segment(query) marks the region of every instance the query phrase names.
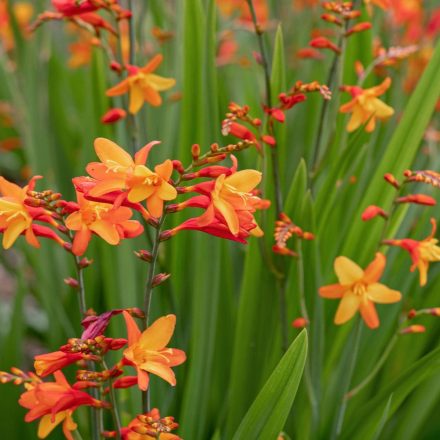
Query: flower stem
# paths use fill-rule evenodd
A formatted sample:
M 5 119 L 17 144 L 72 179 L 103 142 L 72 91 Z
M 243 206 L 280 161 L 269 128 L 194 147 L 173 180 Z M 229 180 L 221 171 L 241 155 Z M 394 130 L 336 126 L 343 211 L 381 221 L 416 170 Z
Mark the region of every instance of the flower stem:
M 113 379 L 109 377 L 109 398 L 112 405 L 111 409 L 110 409 L 116 430 L 116 439 L 121 440 L 121 428 L 122 426 L 120 420 L 115 392 L 113 386 Z M 103 357 L 101 364 L 104 370 L 109 370 L 109 369 Z
M 368 376 L 363 380 L 358 385 L 345 394 L 344 400 L 349 400 L 357 394 L 366 386 L 367 386 L 380 370 L 383 365 L 387 359 L 395 345 L 398 339 L 398 332 L 392 338 L 388 344 L 382 355 L 378 361 L 376 362 L 375 366 Z

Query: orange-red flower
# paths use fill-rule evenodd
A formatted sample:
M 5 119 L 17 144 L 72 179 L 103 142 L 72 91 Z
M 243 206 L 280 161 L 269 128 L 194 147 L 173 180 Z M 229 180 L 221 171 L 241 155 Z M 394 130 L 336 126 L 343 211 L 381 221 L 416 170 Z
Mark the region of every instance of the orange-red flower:
M 127 200 L 134 203 L 146 200 L 147 207 L 152 216 L 158 217 L 162 216 L 164 201 L 173 200 L 177 195 L 176 189 L 168 182 L 173 171 L 173 165 L 171 160 L 167 160 L 156 166 L 153 172 L 145 166 L 151 148 L 159 142 L 155 141 L 148 144 L 136 153 L 134 160 L 126 151 L 110 140 L 103 138 L 97 138 L 94 144 L 95 150 L 101 162 L 90 163 L 87 167 L 87 171 L 97 182 L 95 186 L 88 191 L 89 196 L 98 197 L 111 192 L 123 190 L 127 191 Z
M 440 261 L 440 248 L 437 244 L 438 240 L 434 238 L 437 226 L 434 218 L 431 218 L 432 230 L 430 234 L 423 240 L 419 241 L 407 238 L 403 239 L 385 240 L 384 243 L 389 245 L 401 247 L 402 248 L 409 252 L 413 263 L 410 269 L 412 273 L 416 268 L 419 270 L 420 278 L 420 285 L 423 286 L 427 284 L 427 275 L 429 267 L 429 263 L 432 262 Z
M 63 422 L 63 433 L 68 440 L 74 440 L 71 431 L 75 430 L 77 426 L 72 417 L 72 412 L 80 406 L 85 406 L 105 407 L 106 403 L 93 398 L 89 394 L 72 388 L 60 371 L 54 373 L 55 382 L 42 382 L 30 387 L 30 389 L 22 394 L 19 400 L 19 404 L 29 410 L 25 417 L 25 422 L 31 422 L 37 419 L 41 418 L 39 425 L 38 434 L 38 438 L 46 438 L 59 423 Z
M 45 226 L 33 224 L 34 219 L 49 223 L 56 224 L 51 217 L 51 213 L 40 207 L 34 207 L 26 205 L 25 202 L 28 197 L 26 192 L 34 190 L 35 182 L 40 176 L 33 177 L 26 186 L 22 188 L 0 176 L 0 216 L 0 233 L 3 233 L 3 237 L 2 244 L 5 249 L 9 249 L 17 239 L 19 235 L 24 234 L 26 239 L 29 244 L 35 247 L 40 246 L 36 236 L 42 236 L 53 239 L 63 246 L 65 242 L 59 237 L 49 228 Z
M 172 336 L 174 331 L 176 319 L 175 315 L 171 314 L 158 319 L 142 333 L 133 319 L 125 310 L 123 313 L 127 326 L 128 340 L 128 347 L 124 352 L 124 358 L 132 365 L 136 368 L 138 377 L 138 385 L 141 390 L 147 390 L 149 382 L 149 377 L 148 373 L 156 374 L 174 387 L 176 383 L 175 375 L 171 367 L 182 364 L 186 359 L 186 355 L 182 350 L 166 347 Z
M 165 440 L 181 440 L 181 437 L 170 432 L 178 427 L 178 424 L 175 422 L 173 417 L 161 417 L 158 408 L 153 408 L 152 410 L 145 414 L 138 415 L 137 418 L 131 421 L 127 428 L 123 428 L 122 435 L 123 440 L 153 440 L 159 438 Z
M 375 260 L 364 270 L 348 258 L 341 256 L 335 259 L 334 267 L 339 283 L 320 287 L 319 292 L 320 296 L 331 299 L 341 299 L 335 318 L 335 324 L 343 324 L 351 319 L 358 310 L 367 326 L 373 329 L 379 327 L 379 319 L 375 308 L 374 303 L 385 304 L 397 302 L 401 299 L 401 293 L 386 286 L 378 282 L 381 277 L 386 264 L 386 257 L 382 254 L 377 252 Z
M 132 216 L 132 212 L 129 208 L 120 206 L 116 207 L 110 204 L 88 201 L 81 193 L 77 193 L 78 205 L 78 210 L 70 214 L 66 219 L 65 223 L 68 229 L 75 231 L 72 250 L 75 255 L 82 255 L 86 250 L 93 233 L 97 234 L 108 243 L 112 245 L 117 245 L 124 238 L 131 238 L 139 235 L 144 231 L 142 226 L 137 220 L 129 220 Z
M 85 356 L 81 353 L 66 353 L 62 351 L 57 351 L 55 352 L 47 353 L 35 356 L 34 368 L 36 372 L 40 377 L 44 377 L 57 371 L 71 364 L 83 359 Z
M 134 66 L 129 66 L 129 76 L 118 84 L 107 91 L 107 96 L 117 96 L 130 92 L 129 103 L 129 112 L 133 114 L 137 113 L 141 108 L 143 103 L 146 102 L 153 106 L 160 106 L 162 102 L 159 92 L 167 90 L 175 85 L 175 80 L 171 78 L 165 78 L 153 73 L 161 63 L 163 58 L 159 53 L 146 65 L 142 68 Z
M 365 129 L 366 132 L 371 132 L 375 129 L 376 119 L 385 120 L 391 117 L 394 113 L 394 109 L 378 99 L 391 85 L 391 78 L 386 78 L 380 85 L 367 89 L 363 89 L 357 86 L 346 86 L 342 88 L 351 94 L 353 99 L 340 107 L 340 112 L 345 113 L 352 113 L 351 117 L 346 129 L 349 133 L 355 130 L 363 124 L 366 124 Z
M 198 218 L 198 225 L 202 227 L 211 224 L 219 214 L 223 219 L 233 236 L 238 236 L 243 222 L 251 220 L 254 225 L 249 231 L 252 235 L 259 237 L 263 235 L 263 231 L 259 227 L 253 217 L 253 213 L 260 207 L 261 199 L 252 193 L 253 189 L 261 182 L 261 173 L 255 170 L 248 169 L 236 172 L 229 175 L 223 174 L 217 177 L 215 181 L 205 182 L 194 186 L 192 190 L 199 192 L 208 196 L 209 200 L 204 214 Z

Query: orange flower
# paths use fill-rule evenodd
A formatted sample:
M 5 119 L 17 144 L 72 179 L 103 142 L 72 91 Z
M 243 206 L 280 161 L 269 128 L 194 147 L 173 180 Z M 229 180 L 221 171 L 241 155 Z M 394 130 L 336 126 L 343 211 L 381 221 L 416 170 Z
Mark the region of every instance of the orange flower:
M 38 177 L 32 178 L 28 185 L 22 188 L 0 176 L 0 194 L 4 197 L 0 197 L 0 231 L 3 231 L 3 239 L 2 244 L 5 249 L 9 249 L 21 233 L 25 232 L 26 241 L 35 248 L 40 246 L 32 228 L 33 212 L 32 208 L 26 206 L 24 202 L 27 197 L 27 192 L 34 189 L 35 181 Z
M 84 359 L 84 355 L 81 353 L 66 353 L 62 351 L 57 351 L 55 352 L 47 353 L 35 356 L 34 368 L 38 376 L 44 377 L 52 373 L 80 360 Z
M 334 320 L 335 324 L 343 324 L 352 318 L 358 309 L 367 326 L 373 329 L 379 327 L 379 319 L 375 308 L 374 303 L 385 304 L 397 302 L 401 299 L 401 293 L 395 290 L 390 289 L 386 286 L 378 282 L 382 275 L 386 263 L 386 259 L 384 255 L 380 253 L 376 253 L 376 258 L 364 271 L 356 264 L 348 258 L 342 256 L 335 258 L 334 268 L 340 283 L 320 287 L 319 292 L 320 296 L 331 299 L 342 298 Z
M 152 73 L 155 71 L 162 61 L 162 55 L 158 54 L 145 66 L 142 69 L 135 66 L 129 66 L 129 76 L 121 82 L 107 91 L 107 96 L 117 96 L 130 92 L 129 105 L 129 112 L 133 114 L 137 113 L 140 109 L 144 101 L 153 106 L 160 106 L 162 102 L 162 98 L 158 92 L 167 90 L 175 85 L 175 80 L 171 78 L 165 78 Z
M 427 274 L 429 267 L 429 263 L 432 262 L 440 261 L 440 247 L 437 246 L 438 240 L 434 238 L 437 226 L 434 218 L 431 218 L 432 230 L 430 234 L 424 239 L 420 241 L 409 239 L 405 239 L 385 240 L 384 243 L 393 246 L 398 246 L 409 252 L 413 263 L 410 269 L 412 273 L 417 268 L 420 274 L 420 286 L 426 285 L 427 281 Z
M 175 376 L 171 367 L 182 364 L 186 359 L 185 353 L 181 350 L 166 347 L 171 338 L 174 331 L 176 319 L 175 315 L 171 314 L 158 319 L 142 333 L 140 331 L 134 320 L 125 310 L 123 313 L 126 323 L 128 336 L 128 347 L 124 352 L 125 359 L 136 368 L 138 377 L 138 387 L 144 391 L 148 389 L 149 379 L 148 373 L 152 373 L 157 375 L 175 387 L 176 381 Z
M 378 99 L 391 85 L 391 79 L 387 78 L 378 86 L 367 89 L 363 89 L 356 86 L 346 86 L 342 88 L 351 94 L 353 99 L 340 107 L 340 112 L 345 113 L 352 113 L 351 118 L 346 128 L 348 132 L 352 132 L 362 125 L 366 123 L 365 132 L 371 132 L 375 129 L 376 119 L 382 120 L 386 120 L 394 114 L 394 109 Z
M 129 424 L 127 428 L 123 428 L 122 433 L 123 440 L 153 440 L 159 438 L 165 440 L 181 440 L 181 437 L 170 432 L 178 427 L 178 424 L 175 422 L 173 417 L 161 417 L 159 410 L 154 407 L 151 411 L 145 414 L 138 415 L 136 419 L 132 420 Z
M 94 198 L 117 190 L 128 190 L 127 195 L 128 201 L 136 203 L 147 199 L 147 208 L 153 216 L 158 217 L 162 215 L 164 201 L 172 200 L 177 197 L 177 190 L 168 183 L 173 170 L 172 160 L 167 160 L 155 167 L 154 172 L 145 166 L 150 149 L 159 142 L 151 142 L 136 153 L 134 159 L 123 149 L 113 142 L 104 138 L 97 138 L 94 144 L 95 150 L 101 162 L 90 163 L 87 167 L 87 172 L 98 182 L 88 193 Z
M 102 402 L 93 398 L 87 393 L 72 388 L 65 378 L 62 372 L 58 371 L 54 373 L 55 382 L 42 382 L 30 387 L 30 389 L 22 394 L 19 400 L 19 404 L 30 411 L 25 416 L 25 422 L 30 422 L 40 418 L 38 433 L 38 438 L 46 438 L 59 423 L 63 422 L 63 433 L 68 440 L 74 440 L 71 431 L 76 430 L 77 426 L 72 417 L 73 411 L 79 407 L 85 405 L 89 406 L 102 407 L 106 406 L 105 402 Z
M 68 229 L 76 231 L 73 242 L 72 252 L 76 255 L 82 255 L 86 250 L 89 242 L 93 233 L 97 234 L 108 243 L 112 245 L 118 245 L 121 239 L 134 237 L 142 233 L 143 228 L 138 221 L 130 220 L 133 211 L 126 207 L 115 207 L 110 204 L 89 201 L 84 198 L 83 194 L 77 192 L 77 197 L 79 205 L 79 210 L 69 215 L 65 222 Z
M 234 236 L 238 235 L 240 231 L 240 219 L 248 221 L 248 216 L 243 216 L 244 212 L 251 214 L 260 208 L 261 200 L 251 192 L 260 183 L 262 175 L 259 171 L 249 169 L 232 173 L 231 175 L 222 174 L 213 182 L 205 182 L 194 186 L 192 190 L 210 195 L 210 202 L 204 214 L 198 218 L 198 222 L 199 226 L 205 226 L 211 224 L 214 220 L 217 212 L 223 217 L 229 229 Z M 253 235 L 259 237 L 264 233 L 256 223 L 252 215 L 252 220 L 255 225 L 250 232 Z

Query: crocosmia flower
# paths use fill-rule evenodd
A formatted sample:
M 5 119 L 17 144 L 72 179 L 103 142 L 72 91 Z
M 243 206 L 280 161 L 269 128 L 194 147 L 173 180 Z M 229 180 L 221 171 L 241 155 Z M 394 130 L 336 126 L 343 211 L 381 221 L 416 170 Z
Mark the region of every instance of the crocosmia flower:
M 30 411 L 25 416 L 25 422 L 31 422 L 40 418 L 38 433 L 38 438 L 45 438 L 51 433 L 54 428 L 62 422 L 63 433 L 68 440 L 74 440 L 71 431 L 76 430 L 77 426 L 72 417 L 72 413 L 80 406 L 84 406 L 105 407 L 106 403 L 93 398 L 88 394 L 82 391 L 74 389 L 66 380 L 62 372 L 58 371 L 54 373 L 55 382 L 42 382 L 30 386 L 30 389 L 22 394 L 19 400 L 19 404 Z
M 172 367 L 182 364 L 186 359 L 186 355 L 182 350 L 166 347 L 174 332 L 176 317 L 171 314 L 158 319 L 142 333 L 133 319 L 125 310 L 123 313 L 127 325 L 128 341 L 128 347 L 124 352 L 124 357 L 128 364 L 132 365 L 136 368 L 138 377 L 138 385 L 141 390 L 147 390 L 149 382 L 149 377 L 148 373 L 156 374 L 173 386 L 177 385 Z
M 340 112 L 352 114 L 349 122 L 346 128 L 349 133 L 359 128 L 362 124 L 366 124 L 365 129 L 366 132 L 372 132 L 376 124 L 376 119 L 385 120 L 391 117 L 394 113 L 394 109 L 377 98 L 384 94 L 391 84 L 391 78 L 386 78 L 381 85 L 367 89 L 363 89 L 357 86 L 344 86 L 342 90 L 349 92 L 353 99 L 340 107 Z
M 374 303 L 385 304 L 397 302 L 401 299 L 401 292 L 393 290 L 378 282 L 381 277 L 386 264 L 386 257 L 382 254 L 377 252 L 376 257 L 364 271 L 355 263 L 349 259 L 343 256 L 337 257 L 334 263 L 334 267 L 339 283 L 320 287 L 319 292 L 320 296 L 331 299 L 341 299 L 334 321 L 338 325 L 346 323 L 359 311 L 367 326 L 373 329 L 379 327 L 379 320 Z
M 159 142 L 151 142 L 136 153 L 134 159 L 124 150 L 116 144 L 106 138 L 97 138 L 94 144 L 96 153 L 101 161 L 90 163 L 87 167 L 87 171 L 96 181 L 96 185 L 87 192 L 91 197 L 98 197 L 115 191 L 126 190 L 128 201 L 135 203 L 146 200 L 147 207 L 152 216 L 158 217 L 162 216 L 164 201 L 172 200 L 177 197 L 177 190 L 168 182 L 173 171 L 172 160 L 167 160 L 155 167 L 153 171 L 145 166 L 151 148 Z
M 427 284 L 427 275 L 429 267 L 429 263 L 433 262 L 440 261 L 440 248 L 437 244 L 438 240 L 434 238 L 437 226 L 434 218 L 431 219 L 432 229 L 431 233 L 424 239 L 420 241 L 408 238 L 404 239 L 385 240 L 384 243 L 389 245 L 401 247 L 402 248 L 409 252 L 413 263 L 410 269 L 413 272 L 416 268 L 419 270 L 420 278 L 420 285 L 423 286 Z
M 146 65 L 141 68 L 134 66 L 128 68 L 129 73 L 128 77 L 118 84 L 107 91 L 107 96 L 118 96 L 129 92 L 129 112 L 133 114 L 137 113 L 145 102 L 153 106 L 160 106 L 162 102 L 159 92 L 167 90 L 171 88 L 175 85 L 175 80 L 171 78 L 165 78 L 153 73 L 161 63 L 163 58 L 159 53 Z
M 82 255 L 86 250 L 91 238 L 93 232 L 112 245 L 117 245 L 124 238 L 131 238 L 139 235 L 144 231 L 142 226 L 137 220 L 130 220 L 132 213 L 131 209 L 124 207 L 115 207 L 110 204 L 89 201 L 85 199 L 81 193 L 77 193 L 78 203 L 78 209 L 67 217 L 65 222 L 68 229 L 75 231 L 72 250 L 75 255 Z

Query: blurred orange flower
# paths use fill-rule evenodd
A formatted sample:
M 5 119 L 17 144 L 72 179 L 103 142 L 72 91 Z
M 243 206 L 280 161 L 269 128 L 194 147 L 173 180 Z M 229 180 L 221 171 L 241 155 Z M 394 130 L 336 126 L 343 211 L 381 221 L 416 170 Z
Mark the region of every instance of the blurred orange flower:
M 167 90 L 175 85 L 175 80 L 171 78 L 164 78 L 153 73 L 161 63 L 163 58 L 161 54 L 157 54 L 145 67 L 141 68 L 134 66 L 128 66 L 129 73 L 128 77 L 107 91 L 107 96 L 118 96 L 129 92 L 129 112 L 133 114 L 137 113 L 141 108 L 143 103 L 146 102 L 153 106 L 160 106 L 162 103 L 162 98 L 158 92 Z
M 136 368 L 138 377 L 138 385 L 141 390 L 147 390 L 149 382 L 149 378 L 148 373 L 152 373 L 157 375 L 173 386 L 177 385 L 172 367 L 182 364 L 186 359 L 186 355 L 182 350 L 166 347 L 174 332 L 176 317 L 172 314 L 159 318 L 142 333 L 133 319 L 130 314 L 124 311 L 123 314 L 126 322 L 128 337 L 128 347 L 124 352 L 125 359 Z
M 342 298 L 337 310 L 334 322 L 339 325 L 345 323 L 351 319 L 358 310 L 367 326 L 373 329 L 379 327 L 379 319 L 375 308 L 374 303 L 385 304 L 397 302 L 401 299 L 401 292 L 393 290 L 378 282 L 381 277 L 386 264 L 386 259 L 384 255 L 380 253 L 376 253 L 376 257 L 364 271 L 359 266 L 349 259 L 343 256 L 337 257 L 335 260 L 334 267 L 339 283 L 320 287 L 319 292 L 320 296 L 331 299 Z
M 348 132 L 352 132 L 362 125 L 366 123 L 365 132 L 371 132 L 375 129 L 376 119 L 385 120 L 391 117 L 394 113 L 394 109 L 377 98 L 384 94 L 391 84 L 391 78 L 387 77 L 380 85 L 367 89 L 363 89 L 357 86 L 343 86 L 342 90 L 349 92 L 353 99 L 340 107 L 340 112 L 345 113 L 352 113 L 351 118 L 346 128 Z
M 384 243 L 393 246 L 397 246 L 402 248 L 409 252 L 413 263 L 410 269 L 413 272 L 416 268 L 419 270 L 420 278 L 420 286 L 426 285 L 427 281 L 427 274 L 429 267 L 429 263 L 432 262 L 440 261 L 440 248 L 437 244 L 438 240 L 434 238 L 437 226 L 434 218 L 431 218 L 432 229 L 430 234 L 424 239 L 420 241 L 409 239 L 403 239 L 385 240 Z

